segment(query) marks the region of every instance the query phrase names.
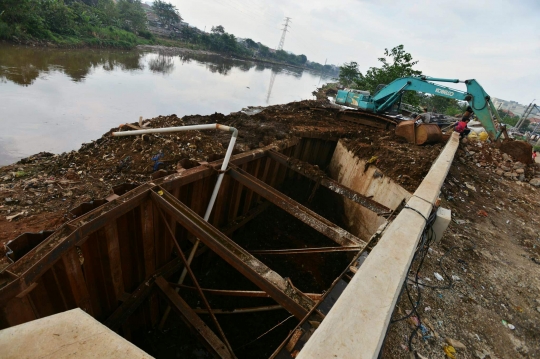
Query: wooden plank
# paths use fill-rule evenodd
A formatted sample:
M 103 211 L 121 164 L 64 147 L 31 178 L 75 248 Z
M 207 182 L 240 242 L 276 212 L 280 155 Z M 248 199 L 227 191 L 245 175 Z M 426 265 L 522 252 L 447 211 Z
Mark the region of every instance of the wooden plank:
M 89 235 L 89 237 L 80 248 L 85 262 L 82 264 L 83 272 L 93 310 L 93 314 L 96 319 L 101 320 L 102 318 L 102 308 L 101 306 L 102 302 L 107 303 L 105 288 L 103 279 L 101 277 L 101 263 L 99 257 L 99 250 L 97 247 L 97 238 L 96 234 Z
M 0 323 L 0 329 L 6 328 L 28 322 L 37 319 L 37 317 L 30 303 L 28 298 L 26 297 L 19 298 L 15 297 L 8 301 L 5 306 L 1 308 L 2 314 L 0 317 L 4 317 L 3 318 Z
M 226 214 L 223 210 L 226 199 L 229 194 L 229 190 L 231 182 L 230 176 L 224 176 L 216 201 L 213 212 L 211 216 L 211 223 L 216 227 L 221 227 L 225 222 L 224 218 L 226 218 Z
M 144 260 L 144 266 L 145 278 L 147 278 L 155 272 L 155 250 L 154 225 L 154 211 L 152 203 L 149 199 L 141 204 L 141 208 L 140 213 L 141 213 L 142 239 L 142 249 Z M 160 218 L 156 218 L 156 223 L 158 219 Z
M 37 317 L 44 317 L 58 313 L 60 310 L 56 311 L 54 307 L 50 297 L 45 287 L 45 283 L 41 277 L 36 283 L 37 285 L 28 295 L 35 305 L 37 312 Z
M 242 215 L 246 215 L 250 210 L 252 205 L 252 201 L 254 192 L 246 187 L 246 193 L 243 207 L 242 211 Z M 250 163 L 251 167 L 248 171 L 255 177 L 259 177 L 259 171 L 261 167 L 261 161 L 260 159 L 254 162 Z M 228 176 L 224 177 L 228 179 Z M 216 226 L 215 223 L 214 226 Z
M 241 190 L 242 186 L 238 181 L 234 181 L 232 184 L 232 188 L 231 195 L 227 212 L 227 223 L 233 222 L 236 217 L 236 212 L 235 212 L 237 209 L 236 205 L 239 204 L 239 198 L 241 195 Z
M 136 253 L 136 245 L 131 239 L 129 235 L 128 219 L 126 214 L 116 220 L 116 227 L 119 247 L 123 249 L 119 251 L 121 259 L 120 262 L 121 266 L 122 280 L 125 292 L 132 292 L 136 287 L 138 283 L 137 267 L 135 263 L 137 258 Z
M 64 266 L 66 276 L 69 282 L 70 290 L 76 305 L 91 315 L 93 315 L 93 311 L 91 299 L 82 269 L 78 252 L 75 247 L 67 251 L 61 260 Z
M 225 345 L 216 335 L 199 317 L 169 284 L 163 277 L 158 277 L 156 280 L 156 284 L 165 298 L 170 304 L 172 308 L 180 317 L 193 333 L 215 357 L 222 358 L 234 358 Z
M 115 307 L 125 291 L 122 270 L 122 262 L 120 252 L 118 230 L 116 221 L 112 221 L 104 227 L 103 235 L 104 233 L 105 242 L 106 256 L 103 257 L 104 263 L 103 262 L 105 268 L 109 268 L 111 284 L 114 292 Z

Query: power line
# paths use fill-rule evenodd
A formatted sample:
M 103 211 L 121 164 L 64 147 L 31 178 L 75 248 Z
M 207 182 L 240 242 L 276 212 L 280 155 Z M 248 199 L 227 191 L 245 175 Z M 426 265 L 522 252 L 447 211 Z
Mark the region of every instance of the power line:
M 279 50 L 283 50 L 283 46 L 285 41 L 286 33 L 288 32 L 289 22 L 291 18 L 290 17 L 286 17 L 285 20 L 284 28 L 282 29 L 283 31 L 281 39 L 277 49 L 279 52 Z

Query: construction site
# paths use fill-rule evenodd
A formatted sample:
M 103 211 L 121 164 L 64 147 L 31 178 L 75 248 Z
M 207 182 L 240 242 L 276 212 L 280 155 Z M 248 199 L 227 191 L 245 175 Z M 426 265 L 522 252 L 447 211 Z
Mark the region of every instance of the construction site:
M 458 133 L 449 133 L 432 142 L 429 133 L 421 146 L 398 135 L 398 122 L 390 117 L 348 111 L 328 101 L 321 89 L 316 100 L 247 109 L 227 115 L 161 116 L 118 126 L 76 151 L 56 155 L 42 152 L 0 169 L 0 330 L 2 358 L 30 357 L 38 351 L 45 357 L 81 357 L 89 351 L 101 357 L 220 358 L 530 358 L 540 357 L 540 166 L 515 148 L 522 146 L 517 141 L 461 140 Z

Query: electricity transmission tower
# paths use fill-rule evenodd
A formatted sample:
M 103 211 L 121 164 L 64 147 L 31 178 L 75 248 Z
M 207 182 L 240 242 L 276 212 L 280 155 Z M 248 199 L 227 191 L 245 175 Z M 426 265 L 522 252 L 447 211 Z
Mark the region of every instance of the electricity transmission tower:
M 284 40 L 285 42 L 286 33 L 288 32 L 289 22 L 291 19 L 290 17 L 286 17 L 285 20 L 284 28 L 282 29 L 283 31 L 281 39 L 279 44 L 277 50 L 283 50 Z

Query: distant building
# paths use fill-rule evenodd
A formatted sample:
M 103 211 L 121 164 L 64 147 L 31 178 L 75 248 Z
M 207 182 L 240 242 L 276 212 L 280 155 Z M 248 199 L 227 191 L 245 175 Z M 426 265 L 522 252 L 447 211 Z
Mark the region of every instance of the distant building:
M 508 101 L 496 98 L 491 99 L 496 109 L 500 111 L 502 110 L 506 111 L 510 111 L 515 115 L 522 116 L 527 108 L 529 106 L 527 105 L 523 105 L 519 103 L 516 101 Z M 533 111 L 531 115 L 539 114 L 537 110 L 533 110 Z

